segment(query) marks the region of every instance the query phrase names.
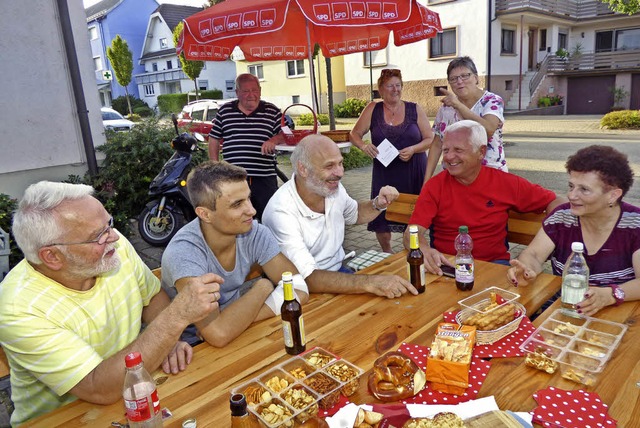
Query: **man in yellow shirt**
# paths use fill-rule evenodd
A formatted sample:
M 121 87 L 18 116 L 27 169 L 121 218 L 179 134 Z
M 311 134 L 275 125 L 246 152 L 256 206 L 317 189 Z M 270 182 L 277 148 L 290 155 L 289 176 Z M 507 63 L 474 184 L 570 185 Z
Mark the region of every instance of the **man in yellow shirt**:
M 121 399 L 125 371 L 124 356 L 133 351 L 141 352 L 148 370 L 153 371 L 161 365 L 165 372 L 177 373 L 191 363 L 192 351 L 188 344 L 177 340 L 186 326 L 207 316 L 218 304 L 219 288 L 207 274 L 193 279 L 171 304 L 157 279 L 136 253 L 130 243 L 113 228 L 113 219 L 94 196 L 91 186 L 43 181 L 29 186 L 14 217 L 12 231 L 25 257 L 7 276 L 0 286 L 0 343 L 6 352 L 11 372 L 12 397 L 15 407 L 11 420 L 12 425 L 17 425 L 78 398 L 98 404 L 109 404 Z M 147 326 L 141 333 L 142 323 Z

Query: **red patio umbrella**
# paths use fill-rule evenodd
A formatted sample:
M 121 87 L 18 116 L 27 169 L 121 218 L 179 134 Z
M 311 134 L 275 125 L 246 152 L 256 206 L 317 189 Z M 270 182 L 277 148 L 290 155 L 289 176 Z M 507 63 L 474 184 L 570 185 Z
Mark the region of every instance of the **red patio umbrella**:
M 318 42 L 325 57 L 383 49 L 387 46 L 390 32 L 394 32 L 394 44 L 399 46 L 432 37 L 442 30 L 438 14 L 413 0 L 226 0 L 184 20 L 184 29 L 177 46 L 177 53 L 184 52 L 187 59 L 208 61 L 227 60 L 236 46 L 240 47 L 248 61 L 309 59 L 311 64 L 312 48 Z M 311 75 L 313 82 L 313 67 L 310 67 Z

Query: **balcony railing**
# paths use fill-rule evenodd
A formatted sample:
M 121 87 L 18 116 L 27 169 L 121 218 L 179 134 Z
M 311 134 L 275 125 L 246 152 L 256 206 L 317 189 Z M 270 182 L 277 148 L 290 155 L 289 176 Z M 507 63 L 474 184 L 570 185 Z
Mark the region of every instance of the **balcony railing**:
M 547 68 L 548 72 L 590 71 L 591 70 L 606 70 L 633 69 L 640 70 L 640 49 L 636 50 L 628 50 L 612 52 L 601 52 L 597 53 L 591 52 L 587 52 L 567 58 L 559 57 L 555 55 L 550 55 Z
M 566 18 L 579 19 L 591 18 L 606 15 L 611 15 L 615 13 L 609 9 L 608 5 L 596 0 L 496 0 L 496 13 L 506 13 L 514 11 L 522 11 L 523 9 L 546 14 L 550 14 Z
M 135 75 L 134 77 L 136 84 L 146 84 L 158 82 L 165 82 L 178 81 L 182 79 L 189 79 L 180 67 L 177 69 L 165 70 L 161 71 L 151 72 L 147 72 L 140 74 Z

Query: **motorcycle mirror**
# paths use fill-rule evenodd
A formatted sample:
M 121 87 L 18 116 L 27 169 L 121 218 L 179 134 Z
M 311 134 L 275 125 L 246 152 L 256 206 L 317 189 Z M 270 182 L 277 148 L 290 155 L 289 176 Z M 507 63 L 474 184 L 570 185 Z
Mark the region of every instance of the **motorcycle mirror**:
M 172 113 L 171 118 L 174 126 L 175 132 L 176 130 L 176 135 L 180 136 L 179 135 L 178 126 L 177 117 L 175 113 Z
M 200 142 L 204 142 L 205 140 L 205 139 L 200 133 L 194 132 L 193 134 L 197 141 L 198 140 Z

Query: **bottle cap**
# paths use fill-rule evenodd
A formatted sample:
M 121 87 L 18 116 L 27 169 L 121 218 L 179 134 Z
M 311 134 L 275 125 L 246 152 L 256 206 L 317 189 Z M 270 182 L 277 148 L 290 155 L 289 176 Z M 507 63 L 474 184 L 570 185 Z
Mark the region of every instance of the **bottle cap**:
M 290 272 L 287 271 L 282 273 L 282 281 L 284 282 L 288 282 L 292 281 L 292 276 L 293 276 L 291 272 Z
M 142 358 L 140 353 L 138 352 L 134 352 L 127 354 L 125 357 L 125 364 L 127 368 L 130 368 L 142 363 Z
M 230 407 L 232 416 L 244 416 L 247 412 L 246 408 L 247 406 L 246 399 L 244 394 L 232 394 L 230 398 Z
M 459 226 L 459 233 L 468 233 L 468 227 L 466 225 L 463 225 Z
M 409 228 L 409 232 L 412 233 L 417 233 L 418 231 L 418 226 L 416 225 L 410 225 Z
M 571 246 L 572 251 L 575 252 L 583 252 L 584 250 L 584 246 L 582 242 L 573 242 Z

